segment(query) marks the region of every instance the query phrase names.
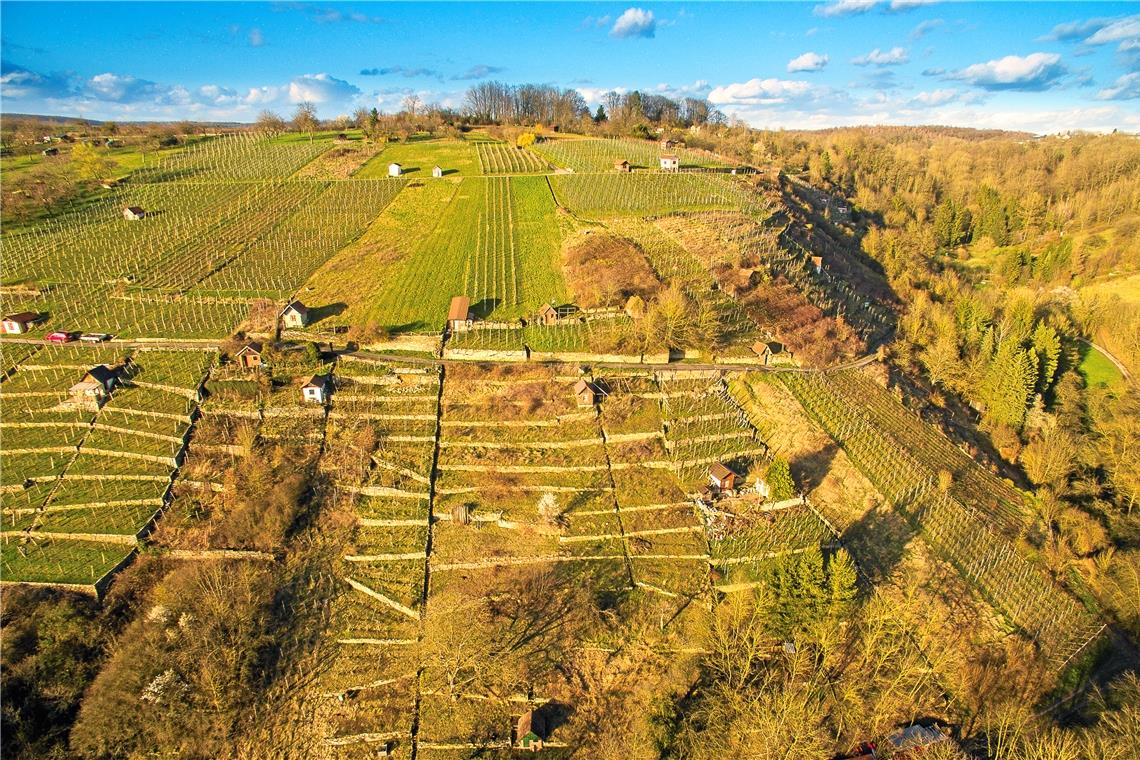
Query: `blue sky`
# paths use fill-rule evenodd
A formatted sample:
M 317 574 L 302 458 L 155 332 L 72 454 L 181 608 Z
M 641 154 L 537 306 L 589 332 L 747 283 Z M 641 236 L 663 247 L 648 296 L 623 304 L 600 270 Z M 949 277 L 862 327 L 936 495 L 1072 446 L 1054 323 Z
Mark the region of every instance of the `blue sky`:
M 934 124 L 1021 129 L 1042 133 L 1079 129 L 1140 131 L 1140 14 L 1136 3 L 944 3 L 919 0 L 832 0 L 800 3 L 149 3 L 0 2 L 3 65 L 0 74 L 0 107 L 5 112 L 27 112 L 122 120 L 179 118 L 251 120 L 265 107 L 287 115 L 302 99 L 316 103 L 321 117 L 334 117 L 362 105 L 395 112 L 406 95 L 459 108 L 469 84 L 486 79 L 577 88 L 593 104 L 610 88 L 707 97 L 726 113 L 760 127 L 811 128 L 855 124 Z

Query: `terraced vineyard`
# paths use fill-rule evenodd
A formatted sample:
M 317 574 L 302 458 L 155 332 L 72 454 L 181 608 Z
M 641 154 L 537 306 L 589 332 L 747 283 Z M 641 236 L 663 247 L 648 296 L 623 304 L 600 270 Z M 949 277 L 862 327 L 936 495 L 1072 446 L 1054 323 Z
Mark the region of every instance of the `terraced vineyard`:
M 5 446 L 3 528 L 5 581 L 48 582 L 92 588 L 105 584 L 105 576 L 133 553 L 133 547 L 166 502 L 172 480 L 182 458 L 201 383 L 214 357 L 210 352 L 135 351 L 126 358 L 110 349 L 45 348 L 21 364 L 0 386 L 5 408 L 3 427 Z M 101 408 L 77 402 L 67 391 L 92 365 L 99 359 L 117 368 L 123 384 Z

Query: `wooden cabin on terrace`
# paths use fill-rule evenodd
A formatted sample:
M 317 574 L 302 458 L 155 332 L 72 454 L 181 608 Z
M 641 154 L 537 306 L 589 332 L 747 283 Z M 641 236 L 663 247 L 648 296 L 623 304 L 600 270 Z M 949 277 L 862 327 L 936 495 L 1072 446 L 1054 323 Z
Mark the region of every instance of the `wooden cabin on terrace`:
M 308 308 L 301 301 L 295 300 L 288 303 L 281 313 L 281 318 L 283 326 L 287 328 L 303 328 L 308 324 L 310 313 Z
M 250 341 L 234 354 L 234 360 L 242 367 L 246 369 L 257 369 L 263 366 L 263 359 L 262 357 L 263 347 L 260 342 Z
M 614 163 L 614 167 L 616 171 L 624 173 L 631 173 L 631 166 L 629 160 L 621 160 Z
M 538 309 L 538 320 L 541 324 L 548 325 L 555 324 L 559 319 L 559 315 L 558 310 L 554 308 L 551 304 L 547 303 Z
M 92 403 L 96 406 L 101 406 L 107 399 L 119 380 L 118 372 L 105 365 L 97 365 L 89 370 L 80 381 L 72 386 L 69 391 L 72 402 L 84 404 Z
M 465 332 L 471 328 L 473 321 L 472 314 L 470 308 L 470 299 L 465 296 L 456 296 L 451 299 L 447 320 L 447 327 L 452 333 Z
M 723 463 L 717 462 L 709 466 L 709 483 L 712 488 L 722 491 L 730 491 L 735 489 L 737 478 L 737 474 L 728 468 Z
M 0 331 L 5 334 L 21 334 L 27 332 L 40 318 L 40 314 L 33 312 L 22 312 L 4 316 L 2 322 L 2 328 Z
M 330 388 L 330 379 L 328 375 L 315 375 L 301 387 L 303 401 L 324 404 L 327 400 Z
M 597 403 L 599 393 L 597 387 L 592 383 L 588 382 L 583 379 L 578 380 L 573 389 L 577 401 L 577 405 L 581 407 L 592 406 Z
M 778 357 L 786 353 L 784 347 L 781 343 L 773 341 L 758 341 L 752 345 L 753 352 L 762 359 L 765 365 L 769 365 Z

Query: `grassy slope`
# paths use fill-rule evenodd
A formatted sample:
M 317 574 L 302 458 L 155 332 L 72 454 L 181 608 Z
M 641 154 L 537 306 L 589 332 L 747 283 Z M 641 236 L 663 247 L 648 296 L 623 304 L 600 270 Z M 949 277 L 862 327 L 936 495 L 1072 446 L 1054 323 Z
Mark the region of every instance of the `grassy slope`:
M 1101 352 L 1090 346 L 1082 346 L 1083 352 L 1082 359 L 1077 369 L 1084 378 L 1089 387 L 1104 386 L 1111 387 L 1123 381 L 1123 376 L 1117 367 Z
M 445 176 L 472 176 L 480 173 L 474 146 L 468 142 L 457 140 L 425 140 L 406 143 L 392 143 L 360 169 L 354 176 L 358 178 L 388 177 L 388 165 L 393 162 L 401 163 L 405 175 L 415 178 L 430 178 L 432 168 L 438 164 L 445 172 Z

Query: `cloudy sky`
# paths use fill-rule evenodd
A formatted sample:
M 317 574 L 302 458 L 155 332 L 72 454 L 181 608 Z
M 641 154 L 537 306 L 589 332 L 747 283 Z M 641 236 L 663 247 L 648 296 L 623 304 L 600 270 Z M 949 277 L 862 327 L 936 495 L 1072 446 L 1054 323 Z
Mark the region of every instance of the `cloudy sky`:
M 361 105 L 394 112 L 407 94 L 458 108 L 468 85 L 486 79 L 577 88 L 593 104 L 610 88 L 707 97 L 725 112 L 759 127 L 810 128 L 855 124 L 935 124 L 1022 129 L 1042 133 L 1081 129 L 1140 131 L 1140 14 L 1136 3 L 942 3 L 925 0 L 828 0 L 824 2 L 727 4 L 493 3 L 66 3 L 0 2 L 2 38 L 0 109 L 8 113 L 41 113 L 123 120 L 188 118 L 250 121 L 266 107 L 287 115 L 299 101 L 314 101 L 322 118 L 349 112 Z

